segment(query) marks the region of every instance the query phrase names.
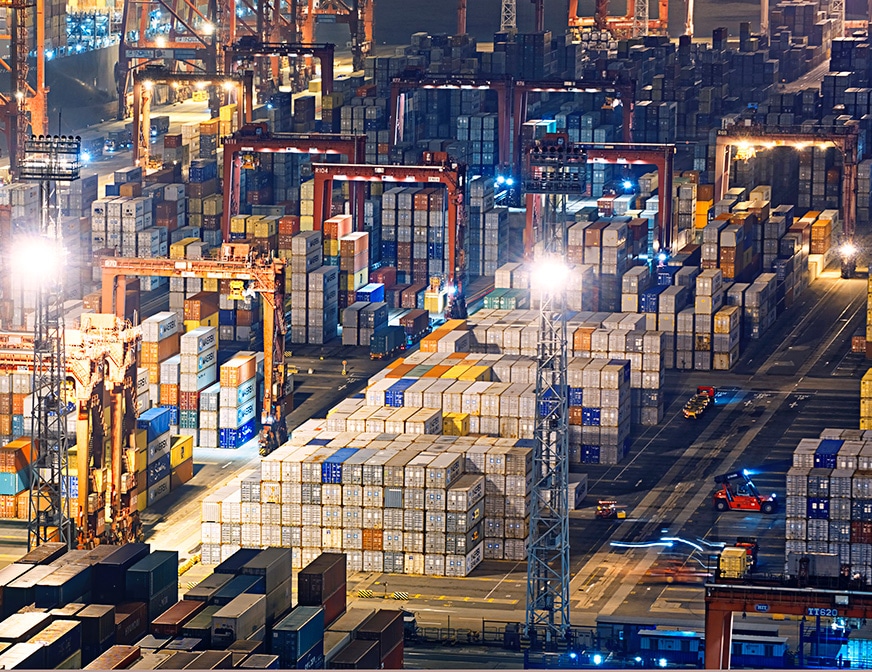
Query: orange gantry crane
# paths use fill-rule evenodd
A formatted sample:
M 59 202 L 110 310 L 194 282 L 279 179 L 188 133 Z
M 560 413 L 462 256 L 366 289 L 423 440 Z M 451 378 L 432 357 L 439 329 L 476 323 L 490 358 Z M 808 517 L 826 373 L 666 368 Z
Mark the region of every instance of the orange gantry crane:
M 584 28 L 592 28 L 609 31 L 617 38 L 621 39 L 633 37 L 634 19 L 637 15 L 637 4 L 635 0 L 627 0 L 626 14 L 622 16 L 609 16 L 609 0 L 596 0 L 594 18 L 578 16 L 578 0 L 569 0 L 568 11 L 568 25 L 571 31 L 579 31 Z M 658 19 L 652 19 L 645 17 L 648 34 L 667 34 L 669 0 L 658 0 Z M 642 0 L 647 10 L 648 0 Z
M 141 333 L 113 315 L 82 314 L 80 329 L 65 329 L 67 405 L 76 418 L 76 456 L 77 494 L 71 494 L 71 518 L 75 523 L 79 548 L 88 548 L 99 543 L 125 543 L 137 540 L 139 533 L 136 493 L 138 485 L 144 488 L 145 484 L 136 484 L 135 450 L 136 384 L 136 352 Z M 33 349 L 33 334 L 18 332 L 0 333 L 0 370 L 32 372 L 34 364 Z M 40 492 L 33 501 L 40 503 L 28 515 L 33 516 L 49 502 Z M 111 433 L 105 434 L 105 427 L 111 427 Z
M 223 240 L 230 240 L 230 219 L 240 211 L 240 173 L 244 160 L 253 163 L 251 159 L 260 153 L 295 153 L 313 155 L 344 156 L 349 163 L 359 163 L 364 160 L 366 136 L 331 134 L 319 134 L 271 133 L 264 122 L 245 126 L 231 136 L 224 139 L 224 202 L 222 222 Z M 360 189 L 355 188 L 351 193 L 356 221 L 362 223 L 365 197 Z
M 102 310 L 114 310 L 116 315 L 124 315 L 125 293 L 123 289 L 125 277 L 146 276 L 193 278 L 208 278 L 230 281 L 240 294 L 254 292 L 260 294 L 264 302 L 263 313 L 264 366 L 264 397 L 261 421 L 263 428 L 260 447 L 265 455 L 283 443 L 287 437 L 285 418 L 292 408 L 293 396 L 288 384 L 292 379 L 286 375 L 285 358 L 285 340 L 286 328 L 284 317 L 285 261 L 264 255 L 253 246 L 241 243 L 224 243 L 217 258 L 194 260 L 153 259 L 110 257 L 102 259 Z
M 855 234 L 858 179 L 859 147 L 859 126 L 855 123 L 849 123 L 835 131 L 831 128 L 784 127 L 775 133 L 759 125 L 744 126 L 738 125 L 719 130 L 716 141 L 715 178 L 715 198 L 719 200 L 724 198 L 729 188 L 731 163 L 734 159 L 749 158 L 757 152 L 776 147 L 791 147 L 801 150 L 813 147 L 824 148 L 834 147 L 840 151 L 843 157 L 842 180 L 842 205 L 843 233 L 849 241 Z
M 16 175 L 24 154 L 24 142 L 32 135 L 44 135 L 48 132 L 47 109 L 48 89 L 45 76 L 45 19 L 44 0 L 0 0 L 0 6 L 6 10 L 7 22 L 11 28 L 11 45 L 9 60 L 0 58 L 0 66 L 11 73 L 11 93 L 0 95 L 0 115 L 3 119 L 3 131 L 6 137 L 12 172 Z M 35 52 L 36 76 L 34 87 L 30 85 L 28 60 L 31 49 Z M 31 47 L 31 41 L 28 37 L 31 23 L 35 28 L 35 44 Z
M 253 74 L 245 71 L 235 75 L 222 75 L 201 73 L 178 73 L 159 66 L 149 66 L 134 72 L 134 79 L 133 127 L 134 131 L 133 146 L 133 164 L 145 168 L 149 167 L 151 126 L 150 117 L 150 106 L 153 86 L 158 84 L 181 83 L 204 87 L 218 83 L 222 84 L 225 94 L 236 92 L 237 106 L 237 119 L 239 127 L 251 121 L 253 106 Z
M 447 228 L 448 262 L 444 280 L 449 293 L 448 313 L 451 317 L 465 318 L 466 308 L 464 290 L 466 261 L 464 252 L 466 169 L 464 165 L 450 162 L 445 154 L 428 152 L 424 155 L 431 165 L 409 166 L 393 165 L 340 164 L 313 163 L 314 189 L 314 230 L 321 230 L 324 221 L 331 216 L 332 190 L 335 179 L 352 183 L 380 182 L 399 185 L 410 184 L 443 185 L 447 192 Z M 355 227 L 359 228 L 363 217 L 355 217 Z

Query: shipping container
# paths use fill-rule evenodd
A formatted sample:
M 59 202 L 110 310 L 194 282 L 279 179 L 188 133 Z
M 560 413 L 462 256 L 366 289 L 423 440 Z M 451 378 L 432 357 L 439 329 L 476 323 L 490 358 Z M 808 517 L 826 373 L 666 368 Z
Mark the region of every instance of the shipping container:
M 265 595 L 242 594 L 220 608 L 212 617 L 212 640 L 211 645 L 218 647 L 227 646 L 235 640 L 248 638 L 266 623 L 266 599 Z
M 202 601 L 186 599 L 178 602 L 172 606 L 151 623 L 151 633 L 156 636 L 176 637 L 181 634 L 184 624 L 205 608 L 206 603 Z
M 279 656 L 281 667 L 286 668 L 296 668 L 300 660 L 310 651 L 321 645 L 323 654 L 323 639 L 324 635 L 323 608 L 310 606 L 298 606 L 290 614 L 273 628 L 271 644 L 271 653 Z

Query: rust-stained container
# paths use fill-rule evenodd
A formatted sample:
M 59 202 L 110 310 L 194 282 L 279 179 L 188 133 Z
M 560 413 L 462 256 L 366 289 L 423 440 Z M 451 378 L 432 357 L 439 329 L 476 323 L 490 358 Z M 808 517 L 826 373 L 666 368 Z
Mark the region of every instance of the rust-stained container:
M 191 320 L 195 321 L 202 320 L 218 312 L 219 306 L 216 293 L 208 292 L 200 292 L 184 300 L 184 318 L 186 321 Z
M 157 636 L 176 637 L 180 636 L 184 625 L 194 616 L 205 608 L 206 603 L 198 600 L 181 600 L 172 606 L 151 622 L 151 634 Z
M 88 670 L 110 670 L 127 669 L 140 658 L 140 647 L 135 645 L 116 645 L 111 647 L 82 669 Z

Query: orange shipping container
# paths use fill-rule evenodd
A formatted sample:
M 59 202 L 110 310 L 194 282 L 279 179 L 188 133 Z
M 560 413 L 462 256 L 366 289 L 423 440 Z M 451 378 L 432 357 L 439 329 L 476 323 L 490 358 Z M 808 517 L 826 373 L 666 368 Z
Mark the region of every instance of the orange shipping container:
M 10 473 L 16 473 L 24 469 L 30 464 L 31 454 L 31 440 L 28 438 L 19 438 L 9 443 L 0 450 L 0 471 Z
M 12 418 L 11 414 L 0 414 L 0 435 L 8 436 L 12 434 Z
M 591 351 L 591 339 L 592 335 L 595 330 L 593 327 L 580 327 L 573 333 L 573 349 L 576 351 Z
M 193 458 L 191 457 L 179 464 L 171 473 L 171 491 L 189 482 L 193 476 Z
M 431 379 L 440 378 L 453 367 L 449 365 L 435 365 L 421 377 Z
M 216 294 L 207 292 L 200 292 L 185 300 L 184 305 L 184 320 L 201 321 L 218 312 L 219 309 L 218 298 Z
M 0 393 L 0 414 L 12 415 L 12 393 L 10 392 L 8 393 Z
M 24 415 L 24 403 L 25 399 L 28 395 L 25 394 L 13 393 L 12 400 L 12 415 Z
M 244 356 L 237 355 L 220 367 L 220 383 L 222 387 L 226 387 L 233 388 L 237 387 L 242 383 L 251 379 L 256 375 L 256 360 L 255 356 Z
M 180 334 L 178 332 L 158 342 L 141 342 L 141 348 L 140 360 L 143 365 L 157 364 L 179 353 L 180 349 Z
M 179 389 L 177 384 L 160 384 L 160 405 L 166 405 L 177 406 L 179 402 Z
M 353 220 L 352 216 L 343 214 L 332 217 L 324 221 L 323 226 L 323 237 L 326 239 L 338 240 L 352 233 L 353 231 Z
M 4 495 L 0 497 L 0 519 L 9 519 L 16 518 L 17 514 L 17 495 Z
M 389 371 L 386 376 L 388 378 L 401 378 L 408 374 L 411 370 L 415 368 L 415 365 L 403 363 Z
M 297 216 L 287 215 L 279 218 L 278 231 L 280 235 L 289 236 L 293 236 L 300 232 L 300 218 Z
M 383 530 L 367 529 L 363 529 L 362 534 L 362 544 L 363 550 L 376 551 L 383 551 Z
M 340 255 L 343 257 L 354 257 L 357 255 L 368 251 L 369 245 L 369 234 L 365 232 L 355 232 L 340 238 Z

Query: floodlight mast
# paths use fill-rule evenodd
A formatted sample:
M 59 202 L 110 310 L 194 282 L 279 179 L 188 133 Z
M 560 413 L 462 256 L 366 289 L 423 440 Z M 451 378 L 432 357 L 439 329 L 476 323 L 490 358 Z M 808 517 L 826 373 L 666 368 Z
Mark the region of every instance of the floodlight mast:
M 535 649 L 539 635 L 544 634 L 544 647 L 553 650 L 570 638 L 569 589 L 570 576 L 568 522 L 568 409 L 566 296 L 568 286 L 566 208 L 566 194 L 545 195 L 545 208 L 541 233 L 544 253 L 532 282 L 538 285 L 540 305 L 536 385 L 536 418 L 527 584 L 526 609 L 526 633 Z
M 41 206 L 39 227 L 29 239 L 28 245 L 43 245 L 47 253 L 43 276 L 37 281 L 34 332 L 33 401 L 31 436 L 31 473 L 28 510 L 28 550 L 49 542 L 61 542 L 72 548 L 77 542 L 75 526 L 70 509 L 69 455 L 66 423 L 69 410 L 67 402 L 65 350 L 64 340 L 63 243 L 57 208 L 56 181 L 72 181 L 79 178 L 81 145 L 80 139 L 66 136 L 33 136 L 25 145 L 25 154 L 20 171 L 20 179 L 38 181 L 40 185 Z

